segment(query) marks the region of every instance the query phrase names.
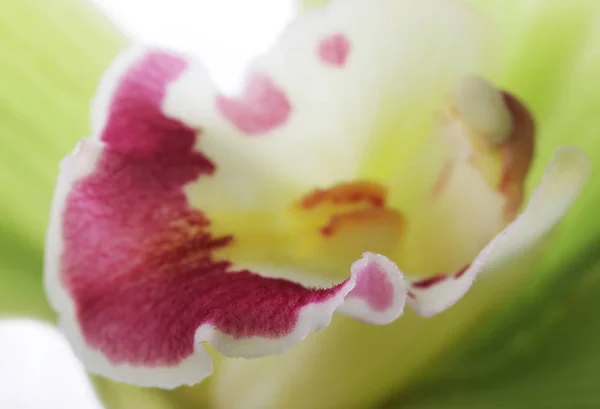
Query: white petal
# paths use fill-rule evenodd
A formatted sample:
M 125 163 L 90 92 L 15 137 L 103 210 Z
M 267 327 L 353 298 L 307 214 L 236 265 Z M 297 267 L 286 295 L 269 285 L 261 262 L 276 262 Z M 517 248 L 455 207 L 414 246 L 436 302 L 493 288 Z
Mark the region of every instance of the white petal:
M 212 157 L 237 157 L 242 163 L 250 159 L 253 165 L 269 169 L 291 185 L 307 187 L 326 186 L 356 177 L 359 171 L 374 160 L 381 167 L 398 165 L 399 157 L 408 158 L 414 145 L 433 122 L 432 113 L 440 109 L 442 101 L 460 77 L 486 73 L 493 67 L 496 55 L 495 38 L 486 19 L 462 2 L 451 0 L 345 0 L 332 2 L 328 7 L 301 15 L 285 32 L 273 50 L 256 60 L 249 71 L 245 87 L 238 95 L 224 95 L 206 84 L 207 75 L 199 67 L 191 70 L 172 86 L 165 109 L 170 115 L 205 130 L 201 148 Z
M 558 149 L 547 168 L 540 184 L 533 194 L 527 207 L 521 215 L 483 249 L 468 268 L 460 272 L 423 279 L 414 279 L 409 281 L 409 296 L 406 302 L 421 315 L 432 316 L 452 306 L 468 291 L 478 274 L 497 266 L 503 262 L 529 250 L 542 239 L 560 222 L 583 188 L 589 176 L 591 166 L 585 154 L 577 148 L 564 147 Z

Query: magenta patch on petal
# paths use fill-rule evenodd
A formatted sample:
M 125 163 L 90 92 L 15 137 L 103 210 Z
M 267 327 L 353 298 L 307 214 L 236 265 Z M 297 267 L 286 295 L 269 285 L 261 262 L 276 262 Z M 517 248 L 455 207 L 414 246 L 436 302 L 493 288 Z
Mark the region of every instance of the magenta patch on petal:
M 454 279 L 458 279 L 462 277 L 468 270 L 471 266 L 470 264 L 467 264 L 460 270 L 454 274 Z
M 321 60 L 326 63 L 331 65 L 340 67 L 344 66 L 347 60 L 350 49 L 350 41 L 342 34 L 338 33 L 327 37 L 320 42 L 318 48 L 318 54 Z
M 230 236 L 215 237 L 210 234 L 210 221 L 200 212 L 189 207 L 183 188 L 185 184 L 202 177 L 209 177 L 216 169 L 210 159 L 193 150 L 198 133 L 184 124 L 165 116 L 161 109 L 167 86 L 186 69 L 185 61 L 167 53 L 155 52 L 138 58 L 119 79 L 110 104 L 108 119 L 100 138 L 105 144 L 93 172 L 72 184 L 62 215 L 62 233 L 61 280 L 73 300 L 80 329 L 86 343 L 103 354 L 110 362 L 147 366 L 175 365 L 194 353 L 194 334 L 204 324 L 236 339 L 256 336 L 274 338 L 285 336 L 295 328 L 302 308 L 309 304 L 324 302 L 350 289 L 343 283 L 328 289 L 310 289 L 286 280 L 262 277 L 249 271 L 232 271 L 228 261 L 214 259 L 214 251 L 227 245 L 235 238 Z M 87 160 L 86 145 L 97 142 L 84 140 L 82 147 L 66 163 L 63 172 L 75 171 L 74 162 Z
M 273 80 L 269 77 L 263 74 L 255 74 L 248 82 L 245 90 L 241 96 L 236 98 L 222 95 L 217 96 L 216 101 L 216 106 L 221 115 L 230 121 L 236 128 L 245 133 L 250 134 L 264 133 L 285 124 L 291 112 L 291 105 L 284 91 L 277 87 Z
M 361 273 L 358 275 L 356 285 L 349 295 L 349 297 L 356 297 L 364 300 L 375 311 L 383 311 L 391 307 L 394 301 L 394 285 L 378 263 L 374 262 L 369 262 L 366 266 L 361 269 Z
M 131 66 L 128 71 L 127 75 L 121 78 L 118 88 L 112 98 L 108 111 L 108 120 L 101 135 L 101 140 L 108 144 L 113 151 L 125 154 L 147 157 L 154 154 L 170 151 L 188 152 L 195 139 L 195 131 L 179 122 L 165 117 L 162 113 L 161 107 L 168 84 L 179 77 L 187 65 L 185 60 L 172 54 L 157 52 L 153 52 L 146 55 Z
M 356 280 L 355 286 L 346 298 L 339 312 L 369 323 L 383 325 L 391 323 L 402 315 L 407 295 L 407 283 L 397 265 L 383 255 L 365 252 L 361 258 L 352 264 L 351 271 Z
M 413 282 L 412 285 L 414 288 L 421 289 L 427 289 L 432 287 L 443 282 L 447 279 L 448 279 L 448 276 L 444 274 L 440 274 L 440 275 L 433 276 L 428 278 Z
M 434 276 L 413 281 L 409 286 L 409 304 L 421 315 L 429 317 L 447 309 L 459 300 L 471 286 L 477 274 L 477 270 L 472 269 L 472 264 L 469 264 L 454 273 L 448 274 L 439 274 Z

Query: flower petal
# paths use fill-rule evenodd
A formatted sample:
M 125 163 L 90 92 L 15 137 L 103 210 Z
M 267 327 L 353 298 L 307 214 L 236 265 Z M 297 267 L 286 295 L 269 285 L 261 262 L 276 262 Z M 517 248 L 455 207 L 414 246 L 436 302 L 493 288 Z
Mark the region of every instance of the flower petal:
M 422 275 L 435 275 L 442 271 L 456 271 L 472 261 L 486 244 L 490 241 L 514 219 L 522 203 L 525 181 L 533 153 L 535 130 L 533 118 L 523 103 L 513 96 L 496 88 L 484 79 L 468 76 L 462 80 L 444 109 L 438 132 L 431 135 L 429 144 L 409 162 L 394 184 L 390 201 L 402 210 L 406 218 L 406 234 L 400 245 L 398 254 L 389 256 L 399 261 L 399 267 L 405 271 L 417 271 Z
M 357 278 L 356 285 L 346 298 L 344 303 L 338 311 L 345 314 L 358 318 L 363 321 L 376 324 L 389 324 L 401 316 L 406 299 L 407 287 L 403 276 L 395 264 L 379 254 L 365 253 L 362 258 L 354 263 L 351 270 Z
M 542 181 L 532 196 L 527 207 L 521 215 L 483 249 L 470 265 L 453 274 L 443 274 L 423 279 L 414 279 L 409 281 L 409 291 L 408 304 L 420 314 L 426 316 L 434 315 L 448 308 L 458 301 L 465 294 L 479 274 L 507 259 L 526 251 L 537 243 L 553 229 L 566 213 L 585 185 L 590 172 L 590 164 L 585 154 L 576 148 L 564 147 L 557 150 L 553 159 L 547 168 Z
M 414 153 L 433 124 L 432 117 L 459 77 L 487 73 L 495 64 L 495 36 L 485 18 L 461 2 L 432 0 L 426 2 L 415 0 L 345 0 L 333 2 L 325 8 L 303 14 L 288 27 L 271 51 L 251 64 L 245 89 L 237 99 L 238 104 L 220 105 L 221 117 L 229 118 L 230 127 L 250 135 L 245 150 L 255 156 L 267 156 L 271 169 L 277 169 L 291 181 L 306 181 L 313 187 L 327 187 L 359 177 L 366 180 L 386 181 L 390 174 Z M 248 106 L 251 100 L 272 101 L 282 98 L 268 95 L 284 93 L 292 111 L 279 124 L 257 139 L 255 128 L 238 124 L 241 111 L 232 116 L 232 107 Z M 266 106 L 252 105 L 250 110 L 256 115 L 265 115 Z M 266 74 L 271 85 L 259 87 L 256 82 Z
M 387 322 L 401 315 L 405 295 L 403 278 L 396 269 L 376 270 L 360 264 L 344 282 L 323 288 L 311 288 L 291 281 L 264 276 L 233 264 L 222 254 L 237 238 L 233 235 L 214 234 L 211 218 L 190 204 L 185 188 L 189 183 L 211 179 L 221 164 L 201 150 L 205 130 L 196 130 L 168 114 L 170 86 L 181 76 L 189 74 L 188 61 L 180 56 L 159 50 L 135 49 L 117 61 L 103 82 L 94 107 L 93 138 L 82 140 L 73 153 L 62 162 L 47 239 L 45 268 L 47 293 L 52 305 L 60 315 L 60 323 L 78 355 L 90 370 L 116 380 L 147 386 L 173 387 L 198 382 L 212 372 L 212 360 L 201 344 L 209 341 L 219 353 L 234 357 L 256 357 L 281 353 L 306 337 L 309 332 L 323 330 L 329 323 L 333 312 L 345 303 L 346 296 L 355 288 L 350 299 L 354 305 L 361 300 L 368 308 L 352 308 L 346 304 L 346 313 L 371 322 Z M 383 304 L 375 299 L 382 293 L 387 297 Z

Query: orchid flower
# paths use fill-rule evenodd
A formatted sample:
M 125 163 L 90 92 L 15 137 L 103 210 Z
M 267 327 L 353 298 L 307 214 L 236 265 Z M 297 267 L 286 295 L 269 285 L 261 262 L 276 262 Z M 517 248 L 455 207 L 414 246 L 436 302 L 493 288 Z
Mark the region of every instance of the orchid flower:
M 583 188 L 590 169 L 585 155 L 575 147 L 559 147 L 525 209 L 518 213 L 525 195 L 524 184 L 534 151 L 536 126 L 527 106 L 515 95 L 498 88 L 487 78 L 495 72 L 497 37 L 480 13 L 455 0 L 341 0 L 296 19 L 270 53 L 258 58 L 249 70 L 243 91 L 231 96 L 216 88 L 202 64 L 186 55 L 151 47 L 133 47 L 118 57 L 103 78 L 92 106 L 91 132 L 61 164 L 46 242 L 45 272 L 47 295 L 72 346 L 88 370 L 121 382 L 167 388 L 198 383 L 211 374 L 213 363 L 206 344 L 225 357 L 257 358 L 285 353 L 313 332 L 327 329 L 334 311 L 371 324 L 388 324 L 400 318 L 406 304 L 426 318 L 457 304 L 481 274 L 533 248 L 550 234 Z

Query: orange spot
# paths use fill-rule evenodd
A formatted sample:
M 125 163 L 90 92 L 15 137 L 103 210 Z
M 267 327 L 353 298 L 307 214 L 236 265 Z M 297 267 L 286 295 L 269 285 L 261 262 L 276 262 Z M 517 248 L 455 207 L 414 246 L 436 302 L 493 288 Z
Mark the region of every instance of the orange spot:
M 382 226 L 390 229 L 399 230 L 402 226 L 402 218 L 399 212 L 391 209 L 372 208 L 359 210 L 333 215 L 330 219 L 329 223 L 320 229 L 321 234 L 328 237 L 341 233 L 368 225 L 371 226 Z
M 352 182 L 340 184 L 326 190 L 318 189 L 302 199 L 300 205 L 306 209 L 312 209 L 322 204 L 327 203 L 338 205 L 364 203 L 379 207 L 383 207 L 386 195 L 386 189 L 376 183 L 368 182 Z
M 342 243 L 344 248 L 350 245 L 346 238 L 353 238 L 349 241 L 360 243 L 363 247 L 367 244 L 376 247 L 382 243 L 391 243 L 396 241 L 404 224 L 404 220 L 399 211 L 385 207 L 387 191 L 384 187 L 372 182 L 358 181 L 341 184 L 328 189 L 320 189 L 313 192 L 302 199 L 299 204 L 304 217 L 302 220 L 314 228 L 316 233 L 327 239 L 335 239 L 329 242 Z

